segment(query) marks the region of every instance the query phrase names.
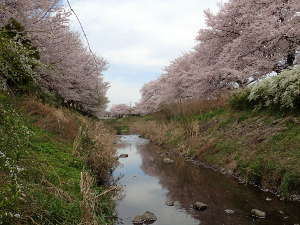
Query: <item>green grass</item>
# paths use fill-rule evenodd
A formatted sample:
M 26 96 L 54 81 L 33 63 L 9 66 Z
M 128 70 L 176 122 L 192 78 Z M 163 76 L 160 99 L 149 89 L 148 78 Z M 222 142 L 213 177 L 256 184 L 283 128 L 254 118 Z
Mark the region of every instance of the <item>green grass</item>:
M 211 110 L 207 112 L 200 114 L 185 116 L 176 116 L 172 117 L 173 122 L 174 121 L 185 122 L 196 121 L 194 120 L 201 121 L 207 121 L 219 115 L 221 115 L 225 113 L 226 112 L 225 109 L 221 108 L 216 109 L 212 110 Z M 151 119 L 147 119 L 152 117 L 149 116 L 143 119 L 146 121 Z
M 14 149 L 16 152 L 4 152 L 10 159 L 13 162 L 12 165 L 16 165 L 24 170 L 16 175 L 17 183 L 9 175 L 5 177 L 9 181 L 0 187 L 1 190 L 6 190 L 7 198 L 5 203 L 1 205 L 2 221 L 13 224 L 21 223 L 28 220 L 27 216 L 33 221 L 42 224 L 79 224 L 81 217 L 80 203 L 81 197 L 79 184 L 80 182 L 80 173 L 83 169 L 83 162 L 79 160 L 72 155 L 72 146 L 54 141 L 53 137 L 48 133 L 38 129 L 27 126 L 32 133 L 32 135 L 29 139 L 27 144 L 18 149 Z M 13 217 L 3 215 L 2 213 L 6 214 L 21 215 L 20 219 Z M 24 196 L 24 201 L 19 200 Z M 22 126 L 26 126 L 25 122 Z M 17 186 L 21 186 L 20 190 Z M 16 140 L 18 143 L 20 140 Z
M 225 109 L 221 108 L 220 109 L 216 109 L 202 114 L 193 116 L 193 119 L 195 119 L 199 121 L 203 121 L 202 120 L 206 121 L 215 117 L 219 115 L 221 115 L 225 113 Z
M 282 192 L 284 196 L 289 196 L 287 195 L 293 191 L 293 190 L 298 189 L 300 188 L 300 175 L 293 172 L 286 172 L 283 177 L 280 187 L 280 191 Z
M 0 94 L 0 187 L 0 224 L 16 224 L 71 225 L 80 224 L 82 217 L 82 211 L 80 205 L 82 198 L 80 190 L 80 173 L 89 169 L 83 160 L 77 157 L 73 152 L 72 142 L 62 141 L 55 135 L 32 125 L 34 121 L 15 109 L 13 104 L 10 103 L 12 99 Z M 109 198 L 105 197 L 99 205 L 98 214 L 100 224 L 105 224 L 109 222 L 106 217 L 112 214 L 112 206 Z M 101 192 L 103 187 L 94 187 L 95 192 Z

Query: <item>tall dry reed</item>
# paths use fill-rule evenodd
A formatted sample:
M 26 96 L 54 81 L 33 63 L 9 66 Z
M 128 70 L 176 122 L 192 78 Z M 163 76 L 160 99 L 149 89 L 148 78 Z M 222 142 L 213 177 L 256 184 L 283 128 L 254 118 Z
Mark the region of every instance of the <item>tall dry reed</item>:
M 154 113 L 154 116 L 158 119 L 165 120 L 169 120 L 175 117 L 188 117 L 194 115 L 201 114 L 218 108 L 225 107 L 228 103 L 228 95 L 224 95 L 214 99 L 196 99 L 173 103 L 161 105 L 158 111 L 159 112 Z

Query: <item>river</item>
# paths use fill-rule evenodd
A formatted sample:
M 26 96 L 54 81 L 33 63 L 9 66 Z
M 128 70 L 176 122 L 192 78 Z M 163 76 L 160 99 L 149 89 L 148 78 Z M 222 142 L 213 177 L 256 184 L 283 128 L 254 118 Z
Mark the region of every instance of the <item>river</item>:
M 264 225 L 292 225 L 300 223 L 300 207 L 299 203 L 294 203 L 281 201 L 269 193 L 265 193 L 254 188 L 239 184 L 230 177 L 221 174 L 206 168 L 200 168 L 188 163 L 181 159 L 175 159 L 175 164 L 164 164 L 160 153 L 161 149 L 137 135 L 121 135 L 118 147 L 118 154 L 128 154 L 128 158 L 119 158 L 120 164 L 113 173 L 115 179 L 123 188 L 120 199 L 116 200 L 116 210 L 118 218 L 117 224 L 122 224 L 127 225 L 131 224 L 134 217 L 142 214 L 146 211 L 153 212 L 157 217 L 157 221 L 153 224 L 162 225 L 247 225 L 251 224 Z M 251 216 L 251 209 L 258 209 L 266 212 L 266 219 L 258 219 Z M 209 206 L 205 211 L 198 211 L 193 209 L 192 204 L 197 201 L 204 202 Z M 174 201 L 174 206 L 167 206 L 165 201 Z M 230 214 L 224 213 L 226 209 L 234 210 L 234 214 Z M 273 199 L 267 202 L 267 198 Z

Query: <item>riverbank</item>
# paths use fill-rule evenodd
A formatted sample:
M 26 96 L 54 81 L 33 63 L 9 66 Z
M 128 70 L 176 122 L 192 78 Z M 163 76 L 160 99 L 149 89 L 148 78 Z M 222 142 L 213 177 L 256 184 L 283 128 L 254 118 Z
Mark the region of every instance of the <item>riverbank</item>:
M 130 128 L 131 132 L 140 134 L 149 139 L 156 144 L 161 146 L 172 155 L 176 153 L 186 159 L 190 159 L 202 162 L 225 173 L 233 175 L 239 178 L 240 182 L 253 184 L 289 199 L 294 200 L 298 200 L 300 191 L 300 116 L 295 114 L 277 113 L 266 111 L 242 110 L 235 110 L 224 103 L 211 102 L 207 108 L 203 112 L 187 116 L 174 116 L 167 119 L 160 114 L 138 118 L 131 118 L 119 120 L 123 127 L 127 124 Z M 188 108 L 188 106 L 183 106 L 183 108 Z
M 118 180 L 118 184 L 122 186 L 122 191 L 120 197 L 116 202 L 116 214 L 118 217 L 117 224 L 124 224 L 128 225 L 135 221 L 144 221 L 149 217 L 144 214 L 151 215 L 156 224 L 165 225 L 171 224 L 176 225 L 188 224 L 191 225 L 216 225 L 220 224 L 229 225 L 235 224 L 244 225 L 252 224 L 263 225 L 299 224 L 300 219 L 299 210 L 300 206 L 298 202 L 291 202 L 287 203 L 275 198 L 272 194 L 259 191 L 254 188 L 236 183 L 234 180 L 215 172 L 208 168 L 196 166 L 177 157 L 173 154 L 167 155 L 164 148 L 162 148 L 137 135 L 121 135 L 117 147 L 118 155 L 123 155 L 128 156 L 119 158 L 120 163 L 113 173 L 113 177 Z M 253 211 L 258 211 L 264 214 L 264 218 L 255 218 Z M 202 207 L 201 210 L 195 206 L 197 202 Z M 174 159 L 166 161 L 165 157 Z
M 114 205 L 111 199 L 114 189 L 107 184 L 111 169 L 116 165 L 114 142 L 116 137 L 98 120 L 86 117 L 74 111 L 61 107 L 56 107 L 43 103 L 33 96 L 25 97 L 15 97 L 0 92 L 0 134 L 1 138 L 0 149 L 0 224 L 80 224 L 110 224 L 112 218 Z

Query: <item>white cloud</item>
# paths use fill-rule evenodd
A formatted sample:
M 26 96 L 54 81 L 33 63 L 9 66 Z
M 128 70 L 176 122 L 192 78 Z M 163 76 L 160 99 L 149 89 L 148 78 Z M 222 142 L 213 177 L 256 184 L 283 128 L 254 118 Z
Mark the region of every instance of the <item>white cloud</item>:
M 205 0 L 102 0 L 71 0 L 73 7 L 79 16 L 83 24 L 92 46 L 98 55 L 102 56 L 108 60 L 112 67 L 116 65 L 124 65 L 126 69 L 136 73 L 135 69 L 143 67 L 149 68 L 157 70 L 157 75 L 159 75 L 160 69 L 166 65 L 171 60 L 185 52 L 190 50 L 195 44 L 194 40 L 199 29 L 205 26 L 205 21 L 203 10 L 210 8 L 216 11 L 219 0 L 203 1 Z M 112 103 L 126 103 L 136 101 L 139 97 L 139 93 L 135 90 L 141 88 L 142 83 L 132 85 L 130 82 L 131 77 L 124 77 L 120 74 L 113 74 L 113 68 L 106 73 L 111 83 L 112 88 L 109 93 L 109 97 Z M 118 98 L 116 93 L 118 88 L 126 90 L 129 93 L 127 97 L 119 95 Z M 72 22 L 74 29 L 81 31 L 74 17 Z M 144 81 L 148 80 L 146 76 Z
M 108 92 L 108 94 L 110 102 L 109 106 L 110 108 L 113 104 L 117 104 L 122 103 L 130 105 L 134 105 L 134 103 L 138 102 L 140 94 L 139 95 L 140 84 L 138 84 L 134 82 L 129 82 L 124 80 L 118 79 L 113 79 L 115 80 L 110 80 L 111 86 Z
M 160 66 L 166 64 L 168 62 L 165 58 L 161 57 L 156 57 L 152 56 L 152 54 L 151 49 L 150 49 L 145 46 L 131 46 L 127 47 L 123 47 L 125 48 L 107 50 L 106 54 L 105 54 L 109 61 L 114 63 L 115 64 L 137 65 L 142 66 Z

